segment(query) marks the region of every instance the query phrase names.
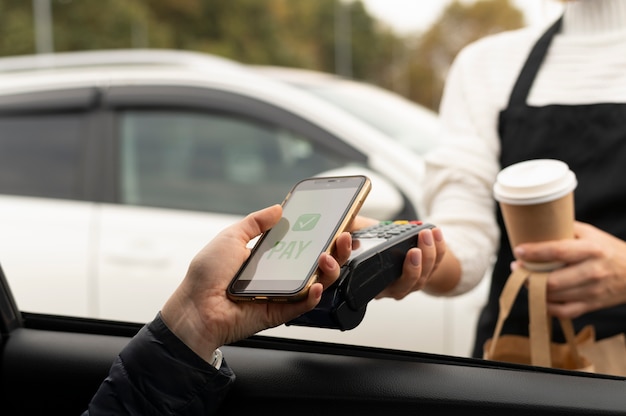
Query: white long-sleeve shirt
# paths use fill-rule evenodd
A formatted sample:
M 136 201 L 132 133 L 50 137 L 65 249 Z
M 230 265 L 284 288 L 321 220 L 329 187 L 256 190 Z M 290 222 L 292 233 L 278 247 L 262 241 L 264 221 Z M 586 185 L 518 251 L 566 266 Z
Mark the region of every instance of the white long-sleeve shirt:
M 450 296 L 467 292 L 479 282 L 492 262 L 497 249 L 499 238 L 492 187 L 499 169 L 500 142 L 497 129 L 499 112 L 506 108 L 511 90 L 532 47 L 553 22 L 539 27 L 530 27 L 489 36 L 466 47 L 457 57 L 450 70 L 442 98 L 440 113 L 442 124 L 442 146 L 427 156 L 426 173 L 423 188 L 424 206 L 420 208 L 426 220 L 441 228 L 449 248 L 461 262 L 462 279 L 454 290 L 446 294 Z M 561 32 L 556 35 L 529 93 L 527 104 L 534 106 L 554 104 L 626 103 L 626 0 L 578 0 L 566 3 Z

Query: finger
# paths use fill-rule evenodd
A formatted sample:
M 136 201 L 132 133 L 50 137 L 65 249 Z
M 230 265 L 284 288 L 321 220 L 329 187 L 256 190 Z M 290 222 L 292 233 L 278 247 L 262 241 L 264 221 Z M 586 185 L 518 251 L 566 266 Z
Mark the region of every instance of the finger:
M 547 311 L 549 315 L 559 318 L 574 319 L 584 314 L 589 310 L 588 306 L 583 302 L 574 302 L 560 303 L 548 302 L 547 307 Z
M 268 305 L 268 308 L 272 308 L 274 313 L 271 313 L 272 318 L 269 326 L 277 326 L 290 321 L 315 308 L 321 299 L 322 294 L 324 287 L 319 283 L 315 283 L 310 288 L 306 298 L 299 302 L 274 304 Z
M 589 293 L 589 288 L 593 286 L 598 280 L 593 277 L 600 269 L 594 266 L 593 262 L 584 262 L 582 263 L 574 264 L 552 271 L 548 277 L 547 286 L 547 296 L 555 301 L 564 301 L 573 300 L 573 298 L 567 298 L 567 296 L 578 296 L 577 299 L 582 299 L 587 298 L 594 293 Z
M 352 251 L 352 237 L 349 232 L 344 232 L 336 239 L 335 245 L 334 256 L 339 264 L 342 265 L 346 263 L 350 256 Z
M 424 250 L 415 248 L 408 251 L 403 266 L 403 276 L 408 276 L 407 282 L 411 280 L 413 281 L 413 285 L 404 296 L 414 291 L 423 289 L 427 282 L 429 275 L 424 272 Z
M 241 226 L 241 229 L 244 233 L 246 241 L 249 241 L 254 238 L 265 232 L 278 223 L 282 215 L 282 207 L 277 204 L 272 206 L 256 211 L 247 215 L 240 223 L 236 224 Z
M 402 275 L 396 280 L 389 285 L 376 297 L 378 299 L 386 297 L 390 297 L 398 300 L 404 298 L 416 288 L 421 286 L 420 282 L 419 282 L 422 275 L 422 251 L 418 248 L 412 248 L 407 253 L 403 265 Z
M 421 230 L 418 236 L 418 247 L 408 251 L 403 264 L 403 272 L 401 277 L 396 281 L 387 287 L 377 298 L 390 297 L 397 299 L 401 299 L 407 296 L 411 292 L 423 289 L 426 285 L 431 274 L 437 267 L 446 253 L 446 246 L 442 231 L 438 228 Z
M 568 264 L 577 263 L 589 258 L 598 256 L 601 254 L 595 246 L 587 241 L 571 239 L 563 239 L 544 242 L 528 243 L 521 244 L 514 248 L 514 252 L 515 258 L 522 261 L 535 262 L 549 262 L 556 261 Z
M 320 274 L 318 280 L 323 286 L 323 288 L 326 288 L 333 284 L 339 276 L 340 272 L 340 268 L 339 264 L 336 259 L 332 256 L 326 253 L 322 253 L 318 261 L 318 265 L 320 270 Z
M 321 299 L 324 288 L 321 284 L 317 283 L 312 285 L 309 291 L 308 295 L 303 305 L 304 311 L 303 313 L 313 309 L 318 304 Z
M 349 231 L 353 231 L 361 229 L 370 226 L 378 224 L 380 221 L 368 217 L 360 216 L 356 216 L 349 226 Z
M 421 274 L 426 277 L 430 276 L 437 264 L 438 255 L 432 230 L 428 229 L 420 230 L 418 237 L 418 246 L 422 252 L 422 269 Z M 423 284 L 424 282 L 419 282 Z
M 590 294 L 587 288 L 583 286 L 574 286 L 559 290 L 548 290 L 546 297 L 547 301 L 557 303 L 562 303 L 578 301 L 583 301 L 589 299 Z
M 442 230 L 439 228 L 433 228 L 432 231 L 434 239 L 436 249 L 437 257 L 435 264 L 435 268 L 440 264 L 446 252 L 447 248 L 443 234 Z
M 585 238 L 589 236 L 590 235 L 592 235 L 598 231 L 596 228 L 587 223 L 582 222 L 578 221 L 574 221 L 574 234 L 576 238 Z

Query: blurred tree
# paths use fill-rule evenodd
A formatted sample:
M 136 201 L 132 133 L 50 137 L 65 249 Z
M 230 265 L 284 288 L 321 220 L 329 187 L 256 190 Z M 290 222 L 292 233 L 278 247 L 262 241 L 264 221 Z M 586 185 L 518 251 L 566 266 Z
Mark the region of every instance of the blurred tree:
M 335 22 L 338 0 L 295 1 L 291 0 L 239 0 L 235 2 L 228 0 L 185 0 L 182 5 L 169 0 L 156 0 L 151 3 L 151 9 L 160 25 L 176 28 L 172 44 L 165 47 L 196 50 L 220 55 L 247 63 L 301 67 L 331 72 L 335 71 L 335 53 L 336 43 Z M 350 13 L 351 31 L 351 73 L 358 78 L 371 77 L 382 60 L 376 58 L 390 34 L 380 32 L 375 20 L 367 12 L 360 0 L 341 4 Z
M 0 55 L 19 55 L 33 53 L 35 42 L 34 38 L 32 2 L 21 0 L 0 0 Z
M 479 0 L 473 3 L 455 1 L 446 8 L 441 17 L 426 33 L 414 36 L 399 37 L 371 16 L 360 0 L 133 0 L 40 0 L 50 2 L 53 25 L 54 51 L 124 48 L 167 48 L 192 50 L 215 54 L 246 63 L 300 67 L 329 72 L 344 68 L 341 73 L 394 90 L 421 104 L 437 109 L 445 76 L 452 60 L 461 48 L 473 40 L 494 32 L 522 27 L 522 13 L 513 6 L 510 0 Z M 33 0 L 0 0 L 0 55 L 34 54 Z M 342 50 L 341 36 L 347 36 L 346 42 Z M 340 16 L 344 18 L 343 26 L 338 24 Z
M 383 51 L 391 36 L 390 32 L 381 30 L 374 18 L 370 16 L 361 1 L 341 2 L 337 0 L 296 1 L 292 0 L 154 0 L 148 2 L 119 0 L 51 0 L 54 26 L 54 51 L 143 47 L 183 49 L 212 53 L 247 63 L 303 67 L 331 72 L 335 71 L 335 12 L 339 3 L 350 15 L 351 74 L 356 77 L 376 80 L 376 73 L 384 66 Z M 17 0 L 1 0 L 12 10 L 11 17 L 14 26 L 24 20 L 22 31 L 13 31 L 20 40 L 22 46 L 19 50 L 15 47 L 0 47 L 0 54 L 33 53 L 32 7 L 24 7 L 33 3 Z
M 377 21 L 370 16 L 361 1 L 357 1 L 350 4 L 351 9 L 352 59 L 353 67 L 352 76 L 357 79 L 365 80 L 377 84 L 381 83 L 381 79 L 387 76 L 387 69 L 393 53 L 393 45 L 401 43 L 401 38 L 397 36 L 389 29 L 383 26 Z
M 409 80 L 409 85 L 403 93 L 411 99 L 435 110 L 438 108 L 447 72 L 454 58 L 463 47 L 472 42 L 487 35 L 503 31 L 521 28 L 525 24 L 522 12 L 514 6 L 510 0 L 481 0 L 471 3 L 455 0 L 445 9 L 440 18 L 429 30 L 415 39 L 413 45 L 407 42 L 408 48 L 406 53 L 410 54 L 410 60 L 404 69 L 404 77 Z
M 167 31 L 156 30 L 152 33 L 147 32 L 152 27 L 150 10 L 144 3 L 135 1 L 116 0 L 52 0 L 52 9 L 54 41 L 54 50 L 58 52 L 66 51 L 81 50 L 148 47 L 148 37 L 167 38 Z

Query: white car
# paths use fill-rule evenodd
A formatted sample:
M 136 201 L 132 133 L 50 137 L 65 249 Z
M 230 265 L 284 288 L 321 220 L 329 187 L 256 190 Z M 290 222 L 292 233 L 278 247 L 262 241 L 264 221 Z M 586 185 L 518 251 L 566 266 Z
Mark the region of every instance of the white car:
M 0 58 L 0 259 L 20 307 L 24 311 L 142 322 L 150 320 L 185 274 L 187 265 L 196 252 L 220 230 L 247 213 L 281 201 L 293 184 L 304 177 L 335 174 L 364 173 L 372 179 L 373 189 L 360 213 L 380 219 L 413 219 L 419 217 L 419 181 L 422 174 L 421 158 L 366 122 L 309 93 L 257 73 L 243 65 L 217 57 L 189 52 L 156 50 L 116 50 Z M 417 293 L 402 301 L 383 300 L 371 302 L 363 324 L 350 331 L 285 326 L 265 331 L 270 335 L 332 341 L 446 354 L 468 355 L 476 314 L 483 296 L 440 299 Z
M 271 66 L 250 66 L 256 71 L 273 79 L 281 81 L 310 93 L 350 113 L 386 135 L 393 138 L 404 146 L 413 150 L 422 155 L 438 145 L 439 141 L 440 128 L 437 114 L 431 110 L 388 90 L 369 83 L 356 81 L 351 79 L 328 73 L 306 69 Z

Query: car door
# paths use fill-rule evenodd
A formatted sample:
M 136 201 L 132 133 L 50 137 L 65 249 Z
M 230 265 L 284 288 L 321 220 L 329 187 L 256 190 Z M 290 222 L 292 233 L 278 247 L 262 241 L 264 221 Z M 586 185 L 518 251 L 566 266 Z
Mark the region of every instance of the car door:
M 281 201 L 294 183 L 301 179 L 350 165 L 366 166 L 367 156 L 344 143 L 338 138 L 282 109 L 242 95 L 223 91 L 177 86 L 120 86 L 109 88 L 102 103 L 108 115 L 112 147 L 107 150 L 109 171 L 105 175 L 112 179 L 110 202 L 98 207 L 98 255 L 97 260 L 98 318 L 148 321 L 182 278 L 191 259 L 217 232 L 243 215 Z
M 52 312 L 60 314 L 90 315 L 94 289 L 88 277 L 94 270 L 93 257 L 96 201 L 100 187 L 99 178 L 91 171 L 97 164 L 97 123 L 94 116 L 98 93 L 94 88 L 75 88 L 55 91 L 29 92 L 3 96 L 0 105 L 0 260 L 10 275 L 13 289 L 22 308 L 35 312 Z
M 626 397 L 623 393 L 624 378 L 541 368 L 527 366 L 391 350 L 254 336 L 220 349 L 238 378 L 217 411 L 217 415 L 241 415 L 271 409 L 273 415 L 342 415 L 351 414 L 368 415 L 463 414 L 498 415 L 624 415 Z M 26 313 L 17 308 L 0 266 L 0 404 L 3 414 L 17 415 L 44 414 L 81 414 L 104 379 L 113 360 L 139 328 L 138 324 Z

